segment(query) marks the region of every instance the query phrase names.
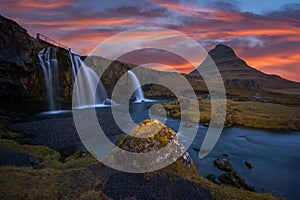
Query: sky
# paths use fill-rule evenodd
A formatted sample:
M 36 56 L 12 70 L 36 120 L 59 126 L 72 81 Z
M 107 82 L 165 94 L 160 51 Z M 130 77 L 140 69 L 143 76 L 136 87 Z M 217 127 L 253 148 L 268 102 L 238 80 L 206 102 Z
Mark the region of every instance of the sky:
M 28 30 L 29 34 L 33 36 L 37 33 L 41 33 L 71 48 L 77 54 L 87 54 L 102 41 L 118 33 L 140 27 L 161 27 L 178 31 L 192 38 L 202 45 L 208 52 L 217 44 L 221 43 L 232 47 L 239 57 L 243 58 L 251 66 L 266 73 L 279 75 L 284 78 L 300 82 L 300 0 L 225 0 L 221 1 L 215 0 L 170 0 L 166 1 L 160 0 L 91 0 L 87 1 L 71 0 L 0 0 L 0 14 L 14 20 Z M 181 72 L 187 73 L 192 70 L 190 67 L 174 63 L 173 66 Z M 170 41 L 171 44 L 177 41 Z M 130 45 L 135 45 L 133 41 Z

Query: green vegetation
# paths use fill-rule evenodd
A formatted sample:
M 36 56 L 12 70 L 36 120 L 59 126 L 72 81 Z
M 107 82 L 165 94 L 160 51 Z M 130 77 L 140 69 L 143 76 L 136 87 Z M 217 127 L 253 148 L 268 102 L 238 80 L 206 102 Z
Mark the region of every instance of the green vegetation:
M 280 130 L 293 130 L 295 131 L 300 130 L 300 106 L 293 106 L 283 105 L 271 103 L 265 103 L 250 101 L 240 102 L 229 100 L 227 102 L 226 118 L 225 125 L 229 126 L 236 125 L 258 128 Z M 199 100 L 200 118 L 197 120 L 201 123 L 208 125 L 210 121 L 211 117 L 211 107 L 210 100 Z M 177 100 L 172 102 L 164 103 L 163 105 L 167 112 L 169 116 L 176 118 L 181 118 L 180 106 Z M 187 108 L 186 112 L 194 113 L 191 105 L 191 109 Z M 198 121 L 192 118 L 191 121 Z
M 0 143 L 1 149 L 5 149 L 5 151 L 21 153 L 36 157 L 40 162 L 40 168 L 35 169 L 30 166 L 26 167 L 4 166 L 0 166 L 0 174 L 1 192 L 0 199 L 109 199 L 105 196 L 101 192 L 106 181 L 106 178 L 99 176 L 95 176 L 95 171 L 88 168 L 98 163 L 90 154 L 83 156 L 78 152 L 66 159 L 65 163 L 59 162 L 60 154 L 57 152 L 52 150 L 45 146 L 23 145 L 17 144 L 15 141 L 6 139 L 0 139 Z

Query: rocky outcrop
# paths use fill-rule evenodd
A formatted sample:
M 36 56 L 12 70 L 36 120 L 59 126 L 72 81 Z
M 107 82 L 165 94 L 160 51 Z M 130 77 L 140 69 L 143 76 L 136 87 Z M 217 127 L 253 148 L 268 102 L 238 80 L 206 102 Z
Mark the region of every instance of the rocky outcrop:
M 259 87 L 259 85 L 253 80 L 245 80 L 239 79 L 236 79 L 232 80 L 226 80 L 225 83 L 230 85 L 239 86 L 237 87 L 242 86 L 243 86 L 247 87 L 251 89 L 258 89 Z
M 28 88 L 29 82 L 30 74 L 33 70 L 32 65 L 33 61 L 31 57 L 32 50 L 33 46 L 33 38 L 29 35 L 25 29 L 20 26 L 15 22 L 4 17 L 0 15 L 0 80 L 0 94 L 1 98 L 16 99 L 21 98 L 25 95 L 24 91 Z
M 33 102 L 45 102 L 46 96 L 45 83 L 42 71 L 37 58 L 37 53 L 46 47 L 54 46 L 50 44 L 36 39 L 30 36 L 25 29 L 15 22 L 0 15 L 0 91 L 1 101 L 8 102 L 14 102 L 23 103 L 26 101 L 35 104 L 35 107 L 43 107 L 43 103 L 38 106 Z M 62 88 L 60 88 L 60 93 L 57 98 L 61 101 L 70 103 L 72 94 L 72 78 L 71 65 L 67 51 L 61 48 L 57 47 L 57 55 L 60 74 L 60 80 Z

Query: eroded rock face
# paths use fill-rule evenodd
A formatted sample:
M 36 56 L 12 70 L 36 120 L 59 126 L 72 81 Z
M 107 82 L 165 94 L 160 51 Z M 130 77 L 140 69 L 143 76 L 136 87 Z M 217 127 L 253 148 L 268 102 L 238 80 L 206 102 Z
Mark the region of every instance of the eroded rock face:
M 27 88 L 29 83 L 28 81 L 30 74 L 33 70 L 32 65 L 31 53 L 33 45 L 33 39 L 29 35 L 25 29 L 20 26 L 15 22 L 4 17 L 0 15 L 0 79 L 0 94 L 2 98 L 8 97 L 11 99 L 16 99 L 22 97 L 24 94 L 23 90 Z
M 193 162 L 189 155 L 186 151 L 184 147 L 180 142 L 175 132 L 157 119 L 151 120 L 146 120 L 142 123 L 136 126 L 129 134 L 124 136 L 120 138 L 116 145 L 123 150 L 119 150 L 113 149 L 109 156 L 107 158 L 115 165 L 123 165 L 127 168 L 134 169 L 137 171 L 144 171 L 145 165 L 149 169 L 155 169 L 160 168 L 166 164 L 164 163 L 171 163 L 175 162 L 179 157 L 186 167 L 190 167 L 193 163 Z M 133 153 L 143 154 L 141 155 L 145 156 L 141 159 L 136 158 L 132 155 L 128 156 L 125 151 Z M 150 154 L 154 152 L 160 152 L 156 155 Z

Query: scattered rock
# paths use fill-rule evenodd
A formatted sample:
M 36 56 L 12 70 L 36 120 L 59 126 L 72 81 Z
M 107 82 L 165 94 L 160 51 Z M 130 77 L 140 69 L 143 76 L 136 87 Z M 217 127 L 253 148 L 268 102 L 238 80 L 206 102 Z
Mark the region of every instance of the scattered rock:
M 259 99 L 261 99 L 261 97 L 258 93 L 254 93 L 252 96 L 252 98 Z
M 210 95 L 208 95 L 203 99 L 206 100 L 210 100 L 211 96 L 210 98 Z
M 88 151 L 86 150 L 81 151 L 81 155 L 80 153 L 81 157 L 86 157 L 88 155 Z
M 185 152 L 182 156 L 184 164 L 186 167 L 191 167 L 193 163 L 193 162 L 188 152 Z
M 251 191 L 255 191 L 255 189 L 247 184 L 246 183 L 244 179 L 236 172 L 235 171 L 231 171 L 223 174 L 218 177 L 219 181 L 224 184 L 231 185 L 238 188 L 247 190 Z
M 212 174 L 209 174 L 205 177 L 210 181 L 216 183 L 216 176 L 215 175 L 211 173 Z
M 40 161 L 40 160 L 34 157 L 29 157 L 29 162 L 34 169 L 39 169 L 43 168 L 44 164 L 41 162 Z
M 131 96 L 130 99 L 130 103 L 135 102 L 137 100 L 136 96 Z
M 244 164 L 250 169 L 254 168 L 253 167 L 253 164 L 247 161 L 245 161 Z
M 255 191 L 253 187 L 249 186 L 241 176 L 232 168 L 231 163 L 227 160 L 223 158 L 216 158 L 218 159 L 214 160 L 214 165 L 219 169 L 226 172 L 219 176 L 218 177 L 219 181 L 223 184 L 225 184 L 233 186 L 238 188 L 247 190 L 251 191 Z
M 73 154 L 76 153 L 77 149 L 77 145 L 71 145 L 66 147 L 65 147 L 58 150 L 58 151 L 61 155 L 61 156 L 66 158 L 67 157 L 68 157 Z
M 214 160 L 214 165 L 219 169 L 222 171 L 228 172 L 233 171 L 232 167 L 230 163 L 230 162 L 223 158 L 218 158 Z
M 33 165 L 37 165 L 41 162 L 36 158 L 34 157 L 30 157 L 29 160 L 30 164 Z
M 231 80 L 227 80 L 224 82 L 230 85 L 240 86 L 244 86 L 249 88 L 251 89 L 255 89 L 259 88 L 259 85 L 253 80 L 248 80 L 235 79 Z
M 229 157 L 229 154 L 225 153 L 222 153 L 222 156 L 225 157 Z

